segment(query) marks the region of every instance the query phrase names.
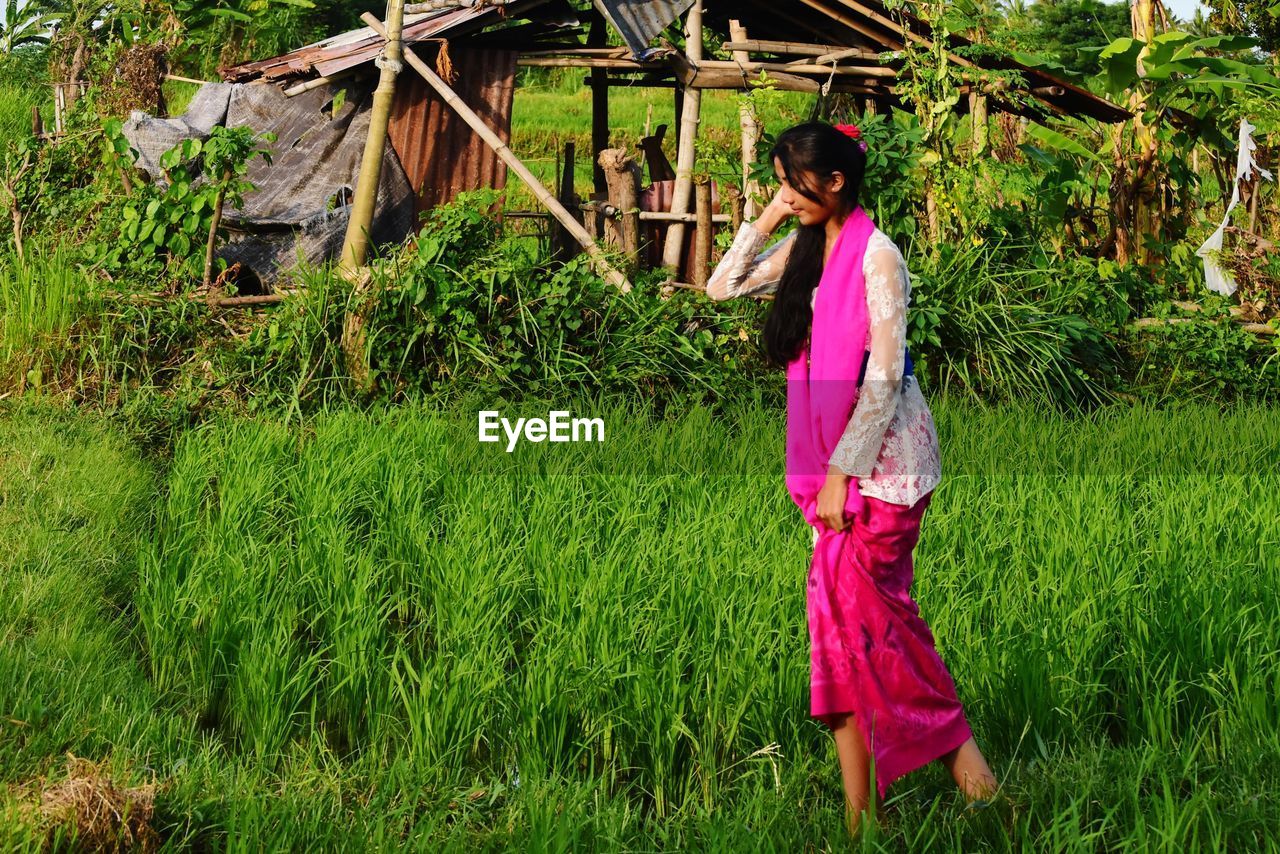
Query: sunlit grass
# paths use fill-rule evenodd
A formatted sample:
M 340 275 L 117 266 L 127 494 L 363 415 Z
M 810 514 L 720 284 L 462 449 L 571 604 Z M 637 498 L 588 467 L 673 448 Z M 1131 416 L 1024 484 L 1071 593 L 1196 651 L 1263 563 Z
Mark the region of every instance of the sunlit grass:
M 782 413 L 748 405 L 713 417 L 703 409 L 663 423 L 584 403 L 573 412 L 605 416 L 610 444 L 604 449 L 517 448 L 514 465 L 499 447 L 476 444 L 474 407 L 451 417 L 413 409 L 324 415 L 303 425 L 229 419 L 194 430 L 181 443 L 157 495 L 143 466 L 104 432 L 79 427 L 24 451 L 42 422 L 19 414 L 0 430 L 0 490 L 11 564 L 0 624 L 13 627 L 5 651 L 0 706 L 28 725 L 0 754 L 10 781 L 56 765 L 63 750 L 151 768 L 167 782 L 161 814 L 171 838 L 275 846 L 461 849 L 841 847 L 839 774 L 828 734 L 807 716 L 807 649 L 803 597 L 810 538 L 780 482 Z M 925 519 L 914 589 L 978 735 L 1007 789 L 994 807 L 968 815 L 938 766 L 911 775 L 892 789 L 886 850 L 1266 849 L 1280 790 L 1280 616 L 1275 592 L 1280 573 L 1280 428 L 1275 410 L 1113 410 L 1073 422 L 1027 409 L 984 410 L 938 405 L 946 479 Z M 50 663 L 76 650 L 101 661 L 114 661 L 82 692 L 83 672 Z M 68 511 L 75 507 L 79 537 L 58 541 Z M 21 591 L 40 584 L 39 607 Z

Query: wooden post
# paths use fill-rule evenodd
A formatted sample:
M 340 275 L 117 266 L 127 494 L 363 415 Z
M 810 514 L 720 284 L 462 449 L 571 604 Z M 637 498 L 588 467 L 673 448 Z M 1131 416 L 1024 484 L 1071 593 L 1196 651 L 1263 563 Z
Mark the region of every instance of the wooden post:
M 624 149 L 607 149 L 599 156 L 599 163 L 605 175 L 608 186 L 609 203 L 620 211 L 618 220 L 610 220 L 609 230 L 631 265 L 638 265 L 640 241 L 639 196 L 640 170 L 634 159 L 630 157 Z
M 597 273 L 624 293 L 631 291 L 631 284 L 622 274 L 611 266 L 601 249 L 594 242 L 584 228 L 498 136 L 457 94 L 443 79 L 411 50 L 404 54 L 405 60 L 440 96 L 495 152 L 498 156 L 530 189 L 538 199 L 583 247 L 592 260 Z M 385 34 L 381 22 L 367 12 L 360 18 L 378 34 Z
M 32 136 L 38 139 L 44 137 L 44 129 L 41 115 L 38 106 L 32 105 Z
M 575 219 L 581 220 L 577 207 L 575 189 L 575 163 L 576 147 L 574 141 L 567 141 L 564 147 L 564 160 L 559 189 L 559 201 L 569 212 L 575 214 Z M 552 254 L 557 260 L 566 261 L 571 258 L 577 245 L 573 237 L 558 221 L 552 225 Z
M 739 110 L 741 133 L 742 165 L 742 186 L 745 208 L 744 215 L 747 219 L 754 220 L 759 212 L 757 199 L 760 194 L 759 183 L 751 178 L 751 168 L 756 159 L 756 148 L 760 135 L 760 129 L 752 108 L 743 103 Z M 735 42 L 744 42 L 748 40 L 747 31 L 738 20 L 734 19 L 729 22 L 731 40 Z M 744 65 L 751 61 L 747 50 L 734 50 L 733 60 Z
M 378 84 L 374 92 L 368 134 L 364 148 L 353 202 L 343 244 L 339 266 L 348 275 L 365 264 L 377 193 L 395 89 L 395 79 L 400 67 L 403 54 L 402 31 L 404 0 L 389 0 L 387 8 L 386 39 Z
M 696 185 L 696 206 L 695 255 L 692 283 L 705 289 L 709 277 L 713 234 L 712 211 L 712 185 L 710 179 L 704 177 L 699 179 Z
M 608 188 L 605 174 L 601 167 L 599 159 L 602 152 L 609 147 L 610 128 L 608 70 L 604 68 L 592 68 L 590 74 L 592 97 L 592 155 L 594 188 L 596 192 L 605 192 Z M 606 25 L 602 16 L 597 13 L 592 23 L 588 39 L 588 45 L 593 48 L 605 47 L 606 37 Z
M 695 143 L 699 124 L 701 93 L 698 89 L 688 88 L 685 92 L 680 127 L 677 158 L 676 177 L 671 206 L 672 213 L 682 214 L 688 212 L 692 193 L 692 176 L 695 158 Z M 686 30 L 686 55 L 689 61 L 695 64 L 702 60 L 702 15 L 703 9 L 702 0 L 695 0 L 687 15 Z M 683 222 L 675 222 L 668 228 L 664 247 L 663 264 L 670 269 L 673 277 L 677 276 L 683 253 L 685 229 Z

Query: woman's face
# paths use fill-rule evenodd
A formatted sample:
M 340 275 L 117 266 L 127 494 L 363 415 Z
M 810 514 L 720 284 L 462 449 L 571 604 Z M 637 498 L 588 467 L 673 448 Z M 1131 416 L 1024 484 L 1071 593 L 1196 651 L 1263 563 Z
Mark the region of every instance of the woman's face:
M 774 157 L 775 173 L 781 185 L 779 192 L 781 202 L 791 208 L 801 225 L 808 226 L 823 224 L 837 213 L 840 206 L 838 193 L 844 186 L 844 175 L 837 171 L 824 180 L 812 172 L 804 172 L 801 177 L 805 187 L 815 190 L 820 198 L 819 202 L 800 193 L 787 180 L 781 159 Z

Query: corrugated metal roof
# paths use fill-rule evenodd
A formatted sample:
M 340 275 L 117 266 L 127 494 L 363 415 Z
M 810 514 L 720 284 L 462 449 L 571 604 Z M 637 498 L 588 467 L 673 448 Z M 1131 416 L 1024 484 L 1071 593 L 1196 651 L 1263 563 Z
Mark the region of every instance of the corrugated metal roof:
M 454 199 L 459 192 L 486 187 L 502 188 L 506 181 L 506 166 L 489 146 L 417 74 L 403 75 L 398 81 L 388 135 L 416 195 L 418 213 Z M 509 141 L 516 72 L 517 52 L 509 50 L 484 50 L 453 48 L 450 55 L 457 75 L 453 87 L 463 101 L 480 115 L 505 143 Z
M 693 5 L 693 0 L 593 0 L 594 6 L 621 36 L 633 54 L 639 54 L 646 50 L 655 37 Z

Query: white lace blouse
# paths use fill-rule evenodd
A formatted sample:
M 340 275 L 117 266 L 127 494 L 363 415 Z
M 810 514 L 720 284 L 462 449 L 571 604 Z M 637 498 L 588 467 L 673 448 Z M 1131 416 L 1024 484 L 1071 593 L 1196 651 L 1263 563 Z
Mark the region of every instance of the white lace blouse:
M 871 352 L 865 375 L 848 424 L 828 463 L 857 478 L 861 493 L 890 503 L 911 506 L 937 486 L 941 478 L 940 455 L 935 423 L 914 376 L 905 376 L 906 315 L 910 297 L 910 275 L 900 251 L 889 237 L 876 228 L 867 245 L 863 265 L 870 322 L 865 347 Z M 708 282 L 707 294 L 713 301 L 776 291 L 795 232 L 761 253 L 767 237 L 751 223 L 744 223 Z

